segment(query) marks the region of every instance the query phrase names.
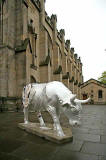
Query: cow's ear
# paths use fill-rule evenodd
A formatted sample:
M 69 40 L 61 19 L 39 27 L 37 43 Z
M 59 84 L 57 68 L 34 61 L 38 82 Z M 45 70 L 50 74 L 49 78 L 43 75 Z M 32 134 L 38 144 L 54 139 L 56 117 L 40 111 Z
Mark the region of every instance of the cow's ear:
M 76 98 L 76 94 L 72 94 L 70 98 L 70 101 L 72 101 Z

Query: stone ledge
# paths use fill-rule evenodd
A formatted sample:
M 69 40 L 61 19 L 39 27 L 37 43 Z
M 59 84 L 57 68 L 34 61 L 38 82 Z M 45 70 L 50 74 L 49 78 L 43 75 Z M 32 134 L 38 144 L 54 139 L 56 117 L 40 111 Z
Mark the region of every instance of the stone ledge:
M 46 124 L 46 126 L 50 129 L 41 129 L 39 123 L 33 123 L 29 122 L 29 124 L 19 123 L 18 126 L 20 128 L 24 130 L 25 130 L 25 131 L 30 133 L 41 137 L 53 142 L 60 144 L 68 142 L 72 142 L 73 138 L 72 133 L 70 128 L 66 128 L 64 127 L 62 128 L 66 136 L 62 137 L 57 136 L 55 131 L 53 129 L 53 125 L 51 124 Z

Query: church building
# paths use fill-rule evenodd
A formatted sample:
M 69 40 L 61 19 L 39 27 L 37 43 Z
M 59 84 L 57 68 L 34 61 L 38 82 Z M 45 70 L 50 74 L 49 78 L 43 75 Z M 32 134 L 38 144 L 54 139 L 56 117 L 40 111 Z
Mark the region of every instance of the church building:
M 64 83 L 73 93 L 77 95 L 78 98 L 81 98 L 81 86 L 80 86 L 83 81 L 82 70 L 82 65 L 80 57 L 76 54 L 74 49 L 71 45 L 70 40 L 65 40 L 65 33 L 64 29 L 58 30 L 57 27 L 57 16 L 53 14 L 49 17 L 45 10 L 45 0 L 0 0 L 0 100 L 5 99 L 5 104 L 10 104 L 10 108 L 16 102 L 21 99 L 23 86 L 29 83 L 40 83 L 54 81 L 60 81 Z

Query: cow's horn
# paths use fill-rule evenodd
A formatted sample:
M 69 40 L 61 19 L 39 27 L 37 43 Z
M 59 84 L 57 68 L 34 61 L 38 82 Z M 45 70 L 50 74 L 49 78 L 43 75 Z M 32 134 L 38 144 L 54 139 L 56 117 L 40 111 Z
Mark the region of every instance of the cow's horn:
M 82 103 L 82 104 L 86 103 L 90 101 L 90 96 L 88 99 L 84 100 L 75 99 L 74 102 L 77 103 Z
M 77 94 L 72 94 L 70 99 L 71 101 L 75 99 L 76 95 Z

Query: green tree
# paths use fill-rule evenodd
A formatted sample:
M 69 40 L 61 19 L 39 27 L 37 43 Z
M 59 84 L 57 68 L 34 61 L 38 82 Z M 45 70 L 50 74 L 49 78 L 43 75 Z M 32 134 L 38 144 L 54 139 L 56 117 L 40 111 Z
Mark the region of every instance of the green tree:
M 99 81 L 105 84 L 106 84 L 106 71 L 104 71 L 101 76 L 101 77 L 98 78 Z

